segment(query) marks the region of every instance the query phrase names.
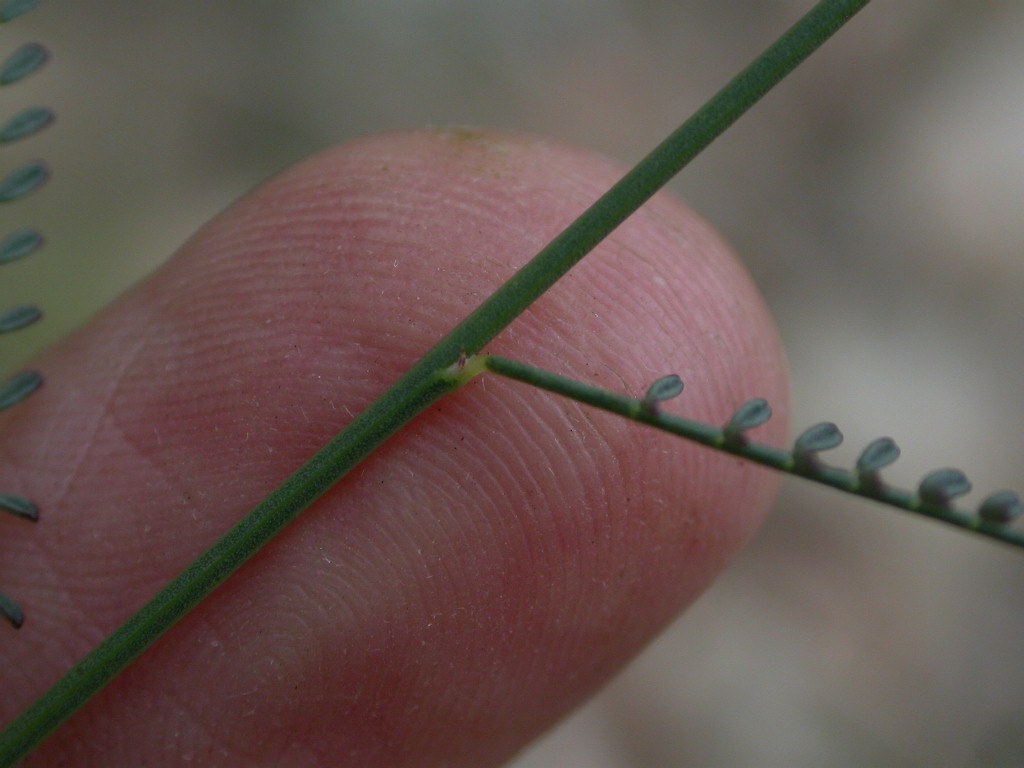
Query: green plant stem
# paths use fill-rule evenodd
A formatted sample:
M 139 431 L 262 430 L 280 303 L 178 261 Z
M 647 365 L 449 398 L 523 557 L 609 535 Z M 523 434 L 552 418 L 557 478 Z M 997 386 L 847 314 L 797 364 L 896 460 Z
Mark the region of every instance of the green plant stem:
M 826 40 L 870 0 L 823 0 L 726 86 L 443 339 L 382 396 L 138 612 L 112 634 L 0 734 L 0 766 L 12 766 L 183 616 L 384 440 L 439 397 L 457 388 L 463 380 L 443 373 L 464 353 L 475 354 L 780 80 Z
M 873 500 L 901 510 L 929 517 L 959 528 L 990 537 L 1019 548 L 1024 548 L 1024 533 L 1016 529 L 982 520 L 977 515 L 947 506 L 928 504 L 913 492 L 879 483 L 864 483 L 852 472 L 818 463 L 802 464 L 796 461 L 790 452 L 748 441 L 729 441 L 724 429 L 678 416 L 663 413 L 640 400 L 595 387 L 524 363 L 493 355 L 483 355 L 473 359 L 467 367 L 474 374 L 487 371 L 552 392 L 718 450 L 744 458 L 759 464 L 849 493 Z

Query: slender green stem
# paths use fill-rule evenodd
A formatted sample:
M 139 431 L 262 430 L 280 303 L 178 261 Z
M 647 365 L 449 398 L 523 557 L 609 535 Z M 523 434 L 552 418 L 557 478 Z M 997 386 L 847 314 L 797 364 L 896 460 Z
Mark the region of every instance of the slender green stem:
M 870 0 L 823 0 L 668 138 L 442 340 L 379 399 L 170 584 L 109 637 L 0 734 L 0 766 L 12 766 L 255 553 L 294 518 L 383 441 L 434 400 L 457 387 L 460 380 L 443 374 L 464 353 L 475 354 L 762 96 L 860 10 Z
M 985 521 L 977 515 L 945 505 L 925 502 L 918 494 L 881 483 L 875 474 L 866 478 L 839 468 L 827 466 L 815 461 L 801 461 L 792 453 L 744 439 L 731 439 L 726 429 L 673 415 L 665 414 L 647 402 L 595 387 L 524 363 L 493 355 L 483 355 L 471 360 L 472 372 L 487 371 L 549 391 L 724 452 L 739 456 L 756 463 L 913 513 L 926 516 L 959 528 L 993 538 L 1016 547 L 1024 548 L 1024 533 L 1003 524 Z

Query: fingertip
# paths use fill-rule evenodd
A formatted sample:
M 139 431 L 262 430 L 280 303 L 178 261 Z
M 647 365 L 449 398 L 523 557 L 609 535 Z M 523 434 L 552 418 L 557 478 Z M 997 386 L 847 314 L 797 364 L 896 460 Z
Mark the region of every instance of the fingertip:
M 214 766 L 294 749 L 325 765 L 496 764 L 594 690 L 702 590 L 751 534 L 770 502 L 777 480 L 762 470 L 511 382 L 486 377 L 443 401 L 400 432 L 209 599 L 58 734 L 41 761 L 73 748 L 99 758 L 125 739 L 169 763 L 183 743 Z M 619 177 L 623 169 L 595 155 L 533 137 L 448 129 L 372 137 L 319 154 L 255 191 L 202 229 L 166 267 L 49 356 L 50 406 L 29 413 L 14 429 L 37 463 L 22 479 L 37 489 L 62 537 L 28 550 L 24 567 L 42 570 L 66 608 L 50 609 L 49 637 L 26 635 L 36 648 L 87 650 L 68 615 L 87 613 L 107 632 L 294 469 Z M 777 415 L 761 432 L 769 443 L 784 435 L 788 397 L 783 355 L 767 310 L 741 265 L 708 225 L 673 198 L 659 194 L 517 320 L 489 349 L 629 394 L 642 395 L 653 379 L 676 372 L 687 384 L 677 406 L 694 418 L 720 424 L 746 399 L 768 397 Z M 29 661 L 24 680 L 36 689 L 63 664 L 66 653 Z M 192 711 L 169 740 L 165 713 L 153 701 Z M 60 470 L 69 478 L 57 493 L 52 478 Z

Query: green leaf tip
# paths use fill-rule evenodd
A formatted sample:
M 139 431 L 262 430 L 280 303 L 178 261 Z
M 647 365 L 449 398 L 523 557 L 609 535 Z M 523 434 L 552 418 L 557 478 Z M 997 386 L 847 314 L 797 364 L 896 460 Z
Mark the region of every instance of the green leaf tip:
M 21 628 L 24 620 L 24 614 L 17 604 L 6 595 L 0 591 L 0 612 L 15 629 Z
M 917 495 L 922 502 L 941 507 L 947 506 L 952 500 L 969 492 L 972 486 L 964 473 L 956 469 L 947 468 L 934 471 L 925 476 L 919 484 Z
M 21 80 L 39 70 L 49 60 L 49 54 L 46 48 L 37 43 L 28 43 L 15 50 L 0 66 L 0 86 L 12 84 Z
M 19 305 L 0 313 L 0 333 L 6 333 L 21 329 L 39 320 L 42 316 L 41 310 L 37 307 L 33 305 Z
M 27 371 L 15 375 L 9 379 L 0 387 L 0 411 L 10 408 L 24 400 L 42 385 L 43 379 L 39 373 L 32 371 Z
M 992 494 L 983 501 L 979 509 L 979 516 L 982 521 L 999 525 L 1005 525 L 1024 515 L 1024 506 L 1017 494 L 1011 491 L 1001 491 Z
M 0 7 L 0 23 L 7 23 L 24 14 L 36 8 L 39 4 L 39 0 L 6 0 Z
M 650 385 L 642 401 L 645 406 L 652 409 L 657 403 L 663 402 L 679 396 L 682 392 L 684 388 L 684 384 L 680 377 L 675 374 L 671 374 L 658 379 Z
M 885 486 L 880 477 L 880 471 L 895 462 L 900 457 L 900 450 L 894 441 L 887 437 L 880 437 L 868 444 L 861 453 L 856 462 L 856 475 L 861 491 L 870 494 L 878 494 L 884 492 Z
M 0 243 L 0 264 L 11 262 L 31 255 L 44 244 L 44 238 L 38 231 L 24 227 L 11 233 Z
M 38 508 L 29 500 L 23 497 L 4 493 L 0 493 L 0 509 L 14 515 L 34 522 L 38 520 L 39 516 Z
M 38 188 L 49 179 L 49 171 L 45 164 L 40 161 L 32 161 L 17 168 L 0 181 L 0 203 L 12 202 L 26 196 Z
M 814 425 L 803 432 L 795 441 L 793 450 L 796 455 L 808 455 L 832 449 L 837 447 L 843 442 L 843 435 L 835 424 L 830 422 L 823 422 Z
M 746 442 L 743 433 L 762 425 L 771 419 L 772 413 L 769 403 L 764 398 L 757 398 L 746 402 L 736 410 L 723 429 L 723 433 L 727 442 L 732 443 Z
M 861 453 L 855 466 L 859 474 L 874 474 L 895 462 L 900 457 L 900 450 L 894 441 L 887 437 L 880 437 L 871 442 Z
M 10 142 L 36 134 L 50 125 L 55 119 L 54 113 L 46 107 L 31 107 L 19 113 L 10 119 L 0 130 L 0 142 Z

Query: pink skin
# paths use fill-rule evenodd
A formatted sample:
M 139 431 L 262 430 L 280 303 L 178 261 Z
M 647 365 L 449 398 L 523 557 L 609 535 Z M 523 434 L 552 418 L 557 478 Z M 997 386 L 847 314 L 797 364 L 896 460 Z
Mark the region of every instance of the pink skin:
M 770 504 L 778 479 L 763 469 L 489 374 L 428 410 L 355 470 L 67 723 L 25 763 L 32 766 L 361 766 L 498 766 L 593 692 L 702 591 L 752 533 Z M 319 154 L 256 190 L 203 228 L 166 266 L 34 364 L 48 377 L 45 389 L 2 417 L 1 488 L 36 499 L 44 513 L 38 525 L 3 518 L 0 586 L 18 599 L 28 615 L 22 631 L 2 629 L 2 720 L 9 721 L 375 398 L 417 358 L 621 175 L 622 169 L 599 157 L 530 137 L 475 131 L 425 131 L 368 138 Z M 678 372 L 688 389 L 664 408 L 718 424 L 747 398 L 767 396 L 778 414 L 756 437 L 778 444 L 785 438 L 787 387 L 782 351 L 763 303 L 740 265 L 705 222 L 662 194 L 633 217 L 490 345 L 491 350 L 639 397 L 658 376 Z

